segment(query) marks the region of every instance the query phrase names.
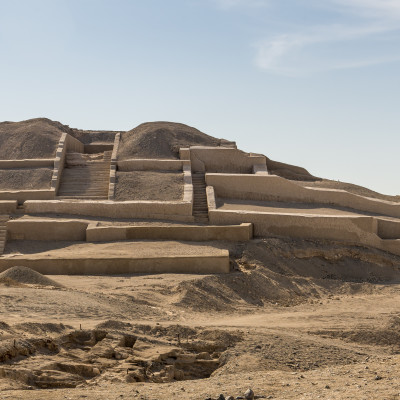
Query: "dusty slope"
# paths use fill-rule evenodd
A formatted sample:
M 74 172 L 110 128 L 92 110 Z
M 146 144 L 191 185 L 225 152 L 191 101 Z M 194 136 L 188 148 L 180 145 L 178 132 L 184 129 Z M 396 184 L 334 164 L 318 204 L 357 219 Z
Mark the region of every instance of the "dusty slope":
M 150 122 L 144 123 L 133 129 L 127 132 L 122 133 L 118 156 L 120 160 L 132 158 L 159 158 L 168 159 L 179 158 L 179 147 L 186 147 L 190 145 L 218 146 L 221 144 L 221 140 L 210 136 L 194 128 L 184 124 L 169 122 Z
M 272 160 L 267 157 L 267 167 L 270 174 L 277 175 L 282 177 L 286 179 L 295 180 L 305 181 L 309 182 L 318 181 L 322 179 L 312 175 L 304 168 Z
M 257 395 L 275 399 L 395 399 L 400 392 L 399 365 L 399 320 L 398 303 L 400 299 L 399 273 L 399 258 L 372 249 L 348 246 L 330 242 L 292 240 L 276 238 L 234 245 L 231 249 L 238 270 L 230 275 L 212 276 L 179 275 L 93 276 L 58 276 L 57 281 L 64 284 L 64 288 L 2 287 L 0 294 L 0 399 L 130 399 L 165 400 L 175 398 L 187 398 L 192 400 L 217 399 L 219 394 L 238 396 L 251 386 Z
M 63 132 L 69 133 L 72 131 L 68 127 L 58 122 L 50 120 L 46 118 L 37 118 L 19 122 L 4 122 L 0 123 L 0 159 L 6 160 L 13 159 L 46 158 L 54 158 L 60 137 Z

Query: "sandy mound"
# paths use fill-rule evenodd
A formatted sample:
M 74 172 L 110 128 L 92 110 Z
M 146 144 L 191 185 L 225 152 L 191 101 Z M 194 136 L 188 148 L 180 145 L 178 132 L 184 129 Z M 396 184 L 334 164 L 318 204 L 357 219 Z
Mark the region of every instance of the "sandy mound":
M 266 160 L 268 170 L 270 174 L 277 175 L 282 177 L 286 179 L 294 180 L 307 181 L 307 182 L 314 181 L 318 181 L 322 179 L 312 175 L 305 169 L 301 167 L 296 166 L 275 161 L 271 160 L 267 157 L 267 162 Z
M 0 279 L 10 279 L 16 282 L 24 284 L 31 284 L 44 286 L 63 287 L 60 284 L 29 268 L 21 266 L 16 266 L 8 269 L 0 274 Z
M 238 272 L 225 275 L 214 275 L 179 283 L 175 289 L 176 305 L 202 311 L 210 310 L 221 311 L 236 310 L 240 303 L 258 307 L 268 303 L 291 306 L 316 300 L 322 297 L 337 294 L 373 293 L 379 283 L 400 281 L 400 272 L 398 268 L 399 258 L 372 248 L 354 247 L 327 241 L 303 240 L 284 238 L 266 238 L 247 243 L 240 257 L 236 260 Z M 231 255 L 236 250 L 231 249 Z
M 191 145 L 218 146 L 221 144 L 221 139 L 217 139 L 206 134 L 192 127 L 180 123 L 164 122 L 151 122 L 142 124 L 135 128 L 127 132 L 122 133 L 119 147 L 118 160 L 133 158 L 157 158 L 168 159 L 179 158 L 179 148 Z
M 38 118 L 19 122 L 4 122 L 0 123 L 0 159 L 8 160 L 13 159 L 52 158 L 55 156 L 56 151 L 61 134 L 64 132 L 70 133 L 70 129 L 58 122 L 43 118 Z
M 19 168 L 17 169 L 8 169 L 0 170 L 0 190 L 27 190 L 50 189 L 51 181 L 52 177 L 53 169 L 49 168 L 36 168 L 32 169 L 24 168 Z

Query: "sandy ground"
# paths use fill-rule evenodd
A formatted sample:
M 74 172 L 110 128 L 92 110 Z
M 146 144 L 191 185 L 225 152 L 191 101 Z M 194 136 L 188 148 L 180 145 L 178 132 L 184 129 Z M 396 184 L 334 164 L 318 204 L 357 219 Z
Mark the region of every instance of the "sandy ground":
M 200 326 L 210 329 L 223 329 L 243 332 L 245 339 L 229 352 L 235 356 L 210 378 L 206 379 L 165 383 L 115 383 L 104 381 L 95 385 L 73 389 L 23 390 L 11 390 L 10 383 L 0 380 L 4 390 L 0 393 L 0 399 L 118 399 L 122 398 L 159 399 L 169 399 L 177 396 L 192 399 L 205 399 L 211 396 L 215 398 L 221 393 L 241 396 L 248 387 L 252 387 L 256 394 L 275 399 L 397 399 L 400 394 L 399 363 L 400 357 L 392 345 L 376 345 L 344 339 L 332 338 L 332 332 L 378 331 L 392 319 L 399 316 L 400 285 L 381 286 L 379 293 L 325 298 L 316 303 L 287 308 L 276 306 L 251 309 L 244 315 L 217 313 L 194 313 L 190 310 L 174 308 L 169 301 L 150 308 L 137 305 L 136 312 L 113 314 L 113 309 L 122 310 L 117 297 L 127 292 L 146 299 L 153 290 L 159 292 L 182 279 L 192 279 L 194 276 L 165 275 L 159 276 L 116 277 L 79 277 L 59 276 L 57 281 L 70 288 L 62 291 L 42 288 L 6 288 L 1 290 L 3 319 L 9 324 L 25 321 L 44 322 L 60 322 L 78 329 L 83 325 L 83 329 L 88 329 L 110 317 L 138 324 L 142 323 L 165 326 L 178 323 L 194 328 Z M 97 312 L 97 308 L 103 309 L 103 315 Z
M 259 397 L 274 399 L 400 399 L 399 363 L 400 359 L 400 313 L 398 307 L 400 299 L 400 258 L 372 249 L 347 246 L 339 243 L 272 238 L 231 245 L 232 262 L 237 266 L 229 275 L 189 275 L 171 274 L 120 276 L 51 276 L 61 287 L 32 284 L 17 285 L 0 283 L 0 399 L 161 399 L 184 398 L 197 400 L 216 399 L 219 394 L 239 396 L 250 386 Z M 188 380 L 159 378 L 163 364 L 154 360 L 173 349 L 184 351 L 184 363 L 184 370 L 194 376 Z M 79 344 L 79 335 L 86 335 L 106 328 L 109 338 L 94 344 L 89 341 Z M 154 374 L 148 375 L 145 382 L 131 380 L 137 372 L 130 372 L 134 365 L 151 365 Z M 30 354 L 6 357 L 29 340 L 38 348 Z M 133 335 L 137 340 L 132 349 L 115 342 L 122 335 Z M 206 353 L 211 359 L 202 363 L 188 360 Z M 23 380 L 32 373 L 39 379 L 37 385 Z M 196 365 L 204 363 L 212 369 L 202 370 Z M 88 376 L 88 369 L 100 371 Z M 59 388 L 52 387 L 55 381 L 61 382 Z M 175 363 L 174 359 L 167 358 L 165 363 Z M 64 388 L 69 383 L 77 387 Z

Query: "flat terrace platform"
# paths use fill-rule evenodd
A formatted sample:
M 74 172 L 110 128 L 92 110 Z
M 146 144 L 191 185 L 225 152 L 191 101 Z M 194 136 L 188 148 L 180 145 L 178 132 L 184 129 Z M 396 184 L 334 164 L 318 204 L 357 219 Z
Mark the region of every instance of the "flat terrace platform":
M 47 275 L 57 274 L 64 275 L 112 275 L 138 273 L 228 273 L 230 269 L 229 262 L 229 251 L 201 243 L 186 243 L 170 241 L 129 241 L 105 243 L 67 242 L 24 241 L 9 242 L 5 255 L 0 257 L 0 273 L 11 266 L 25 266 Z
M 250 211 L 266 213 L 289 214 L 314 215 L 327 216 L 377 216 L 381 217 L 382 215 L 349 208 L 334 206 L 330 206 L 325 204 L 303 203 L 275 202 L 229 199 L 217 198 L 217 210 L 238 211 Z M 398 218 L 384 216 L 385 219 L 398 221 Z

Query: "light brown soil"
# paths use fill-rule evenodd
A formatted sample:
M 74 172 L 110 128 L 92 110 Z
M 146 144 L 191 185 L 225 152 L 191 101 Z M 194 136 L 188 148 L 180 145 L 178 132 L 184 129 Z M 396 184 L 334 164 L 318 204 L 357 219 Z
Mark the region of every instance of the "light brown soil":
M 61 258 L 67 257 L 72 258 L 108 258 L 131 257 L 145 258 L 155 256 L 194 255 L 199 256 L 203 254 L 218 255 L 221 253 L 218 249 L 218 245 L 211 246 L 201 243 L 199 247 L 192 243 L 185 243 L 170 241 L 147 241 L 143 242 L 137 241 L 107 242 L 87 243 L 88 242 L 40 241 L 29 241 L 17 240 L 8 242 L 4 257 L 16 259 L 20 258 L 27 254 L 31 259 L 39 258 L 41 259 L 46 257 Z
M 20 266 L 15 266 L 17 267 L 12 267 L 1 273 L 0 274 L 0 280 L 5 279 L 10 279 L 15 282 L 25 284 L 31 284 L 45 286 L 62 287 L 58 283 L 53 280 L 49 278 L 44 276 L 37 272 L 32 270 L 32 269 Z
M 116 175 L 115 196 L 115 200 L 119 201 L 134 200 L 172 201 L 177 200 L 182 200 L 183 194 L 183 174 L 179 172 L 161 171 L 130 171 L 128 172 L 118 171 Z
M 63 132 L 70 132 L 70 129 L 60 123 L 44 118 L 38 118 L 25 121 L 17 122 L 4 122 L 0 123 L 0 159 L 6 160 L 17 159 L 50 158 L 54 158 L 60 137 Z
M 372 249 L 328 242 L 270 238 L 244 243 L 228 243 L 235 271 L 227 275 L 177 275 L 173 274 L 118 276 L 52 276 L 63 288 L 29 286 L 25 287 L 2 286 L 0 292 L 0 375 L 0 399 L 139 399 L 146 400 L 181 398 L 200 400 L 217 398 L 219 394 L 239 396 L 250 386 L 261 397 L 277 399 L 396 399 L 400 393 L 399 364 L 399 344 L 400 258 Z
M 218 146 L 221 144 L 221 140 L 210 136 L 192 127 L 183 124 L 170 122 L 149 122 L 140 125 L 130 131 L 122 133 L 119 148 L 118 159 L 121 160 L 132 158 L 151 158 L 174 159 L 179 158 L 179 148 L 193 145 Z
M 373 191 L 367 188 L 349 183 L 324 179 L 317 181 L 313 182 L 307 181 L 296 181 L 296 184 L 306 187 L 325 188 L 343 190 L 362 196 L 367 197 L 394 202 L 400 202 L 400 195 L 396 196 L 386 195 Z
M 29 190 L 50 189 L 53 169 L 49 168 L 17 168 L 15 169 L 0 169 L 0 190 Z

